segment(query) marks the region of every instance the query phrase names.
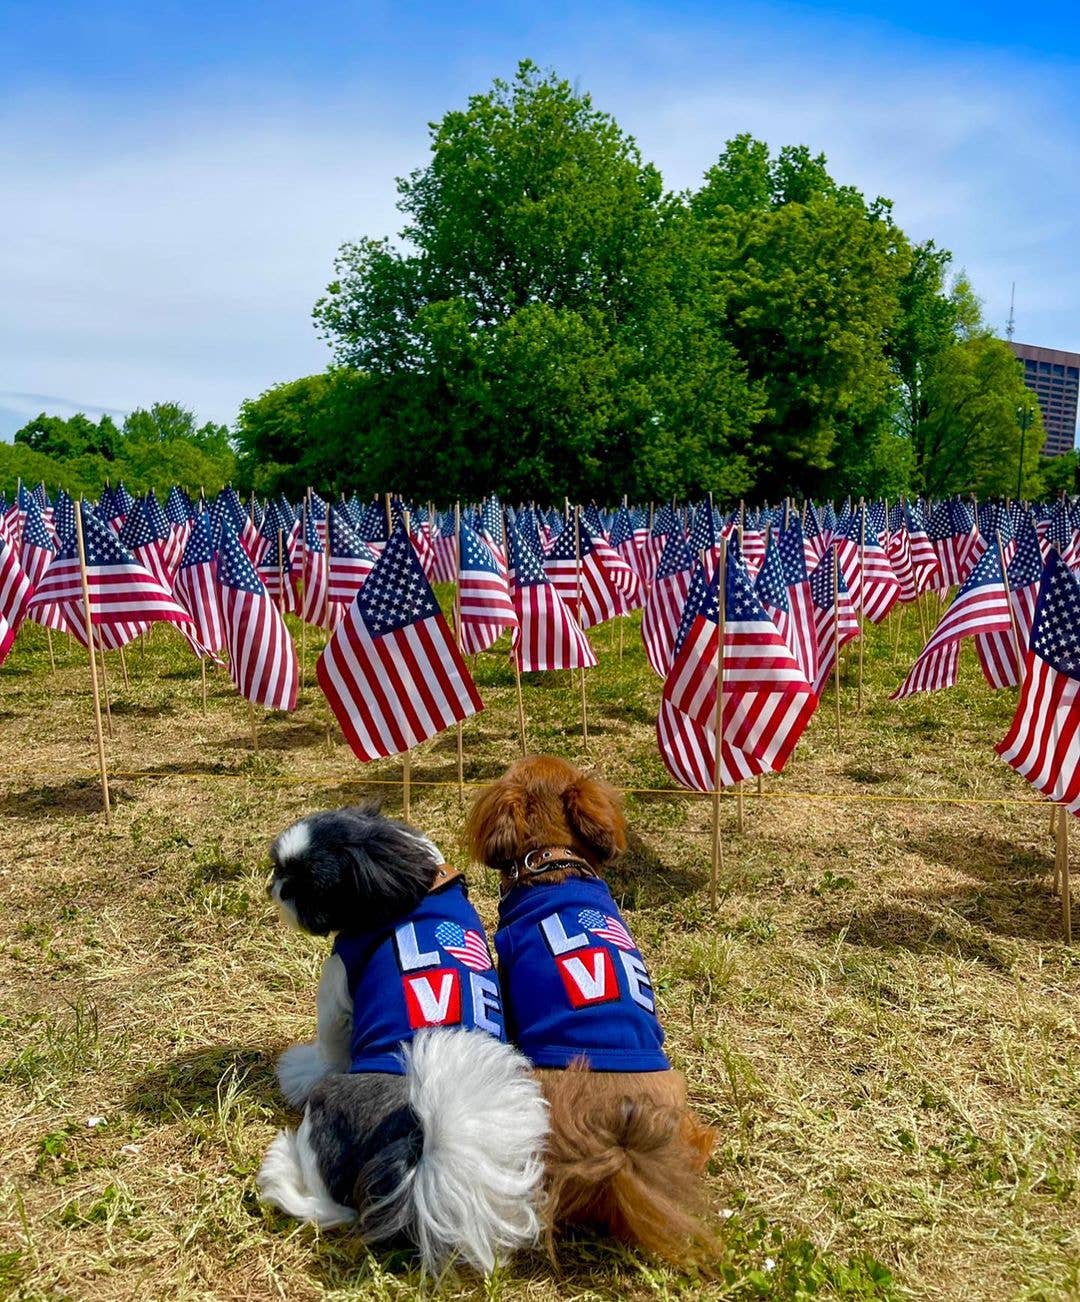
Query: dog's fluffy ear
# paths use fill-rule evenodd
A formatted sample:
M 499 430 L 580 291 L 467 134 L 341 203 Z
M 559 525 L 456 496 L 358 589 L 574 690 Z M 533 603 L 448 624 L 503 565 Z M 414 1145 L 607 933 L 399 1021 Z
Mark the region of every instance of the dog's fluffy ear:
M 429 845 L 418 832 L 397 821 L 382 816 L 376 808 L 352 808 L 341 811 L 343 836 L 335 848 L 343 872 L 350 875 L 356 898 L 363 904 L 365 916 L 374 926 L 391 920 L 412 909 L 429 889 L 436 873 L 437 865 Z
M 626 847 L 626 824 L 619 795 L 609 784 L 597 778 L 582 775 L 563 790 L 563 802 L 568 822 L 579 838 L 593 848 L 601 862 L 622 854 Z
M 519 785 L 511 779 L 505 777 L 482 789 L 474 801 L 466 822 L 466 838 L 470 853 L 475 860 L 493 868 L 501 868 L 511 863 L 519 854 L 528 834 L 524 797 Z

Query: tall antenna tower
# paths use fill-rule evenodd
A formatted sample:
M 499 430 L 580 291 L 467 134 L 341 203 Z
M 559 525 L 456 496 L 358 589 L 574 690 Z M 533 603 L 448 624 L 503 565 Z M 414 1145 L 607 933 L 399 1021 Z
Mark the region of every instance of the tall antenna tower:
M 1010 300 L 1010 308 L 1006 331 L 1007 341 L 1012 342 L 1015 331 L 1015 316 L 1014 312 L 1015 304 L 1015 282 L 1012 282 Z

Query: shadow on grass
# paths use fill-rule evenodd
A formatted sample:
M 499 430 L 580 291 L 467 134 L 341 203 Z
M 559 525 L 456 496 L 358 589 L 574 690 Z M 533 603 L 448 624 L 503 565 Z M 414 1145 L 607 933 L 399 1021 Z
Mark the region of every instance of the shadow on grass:
M 977 961 L 1003 971 L 1012 967 L 1014 958 L 995 943 L 998 938 L 1054 944 L 1060 939 L 1060 906 L 1052 885 L 1053 857 L 1019 846 L 1005 838 L 984 833 L 966 836 L 938 829 L 910 845 L 929 861 L 944 865 L 972 882 L 969 890 L 961 885 L 903 895 L 894 902 L 814 930 L 833 939 L 842 926 L 847 926 L 846 942 L 883 949 L 902 948 L 918 953 L 940 953 Z
M 65 815 L 102 815 L 102 797 L 100 783 L 96 778 L 74 779 L 64 783 L 43 785 L 10 792 L 0 798 L 0 817 L 6 816 L 33 820 Z M 137 799 L 133 794 L 110 783 L 110 796 L 113 807 Z
M 326 737 L 326 724 L 321 722 L 298 722 L 282 723 L 274 716 L 258 716 L 257 724 L 259 751 L 291 751 L 319 745 L 325 747 Z M 223 747 L 244 751 L 252 751 L 251 731 L 246 731 L 219 744 Z
M 272 1056 L 266 1051 L 243 1045 L 214 1045 L 185 1053 L 151 1070 L 132 1084 L 124 1101 L 128 1109 L 156 1122 L 164 1122 L 181 1115 L 195 1115 L 216 1108 L 221 1095 L 234 1081 L 241 1082 L 245 1094 L 276 1112 L 283 1112 L 284 1106 L 274 1075 Z
M 670 864 L 652 847 L 632 830 L 628 833 L 627 850 L 616 862 L 603 870 L 613 895 L 627 908 L 636 908 L 640 891 L 645 888 L 649 906 L 675 903 L 702 889 L 708 879 L 709 861 L 706 855 L 700 873 L 690 873 L 683 867 Z
M 148 718 L 154 718 L 177 713 L 177 708 L 173 702 L 164 701 L 153 704 L 147 704 L 126 699 L 122 696 L 110 702 L 111 711 L 113 715 L 123 717 Z

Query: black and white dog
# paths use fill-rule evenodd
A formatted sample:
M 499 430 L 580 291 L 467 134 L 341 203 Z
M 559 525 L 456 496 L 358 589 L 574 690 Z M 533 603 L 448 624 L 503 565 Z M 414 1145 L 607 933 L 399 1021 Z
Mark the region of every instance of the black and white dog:
M 482 923 L 469 902 L 461 875 L 449 869 L 435 845 L 410 826 L 384 817 L 372 806 L 314 814 L 288 827 L 273 843 L 270 893 L 288 923 L 316 935 L 337 934 L 317 991 L 317 1039 L 288 1049 L 278 1061 L 278 1078 L 287 1100 L 306 1111 L 299 1129 L 281 1131 L 270 1146 L 257 1178 L 262 1198 L 292 1215 L 325 1227 L 355 1223 L 368 1243 L 411 1242 L 419 1249 L 424 1269 L 435 1272 L 456 1255 L 486 1274 L 508 1253 L 536 1241 L 543 1150 L 547 1134 L 546 1106 L 525 1058 L 505 1041 L 499 992 Z

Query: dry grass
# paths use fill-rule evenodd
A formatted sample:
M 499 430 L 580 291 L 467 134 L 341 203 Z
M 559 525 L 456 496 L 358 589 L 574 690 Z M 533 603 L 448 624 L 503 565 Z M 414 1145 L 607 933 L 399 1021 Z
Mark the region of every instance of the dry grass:
M 891 668 L 893 625 L 872 634 L 866 710 L 855 717 L 853 662 L 847 674 L 844 744 L 836 746 L 828 707 L 813 722 L 784 777 L 766 782 L 767 799 L 746 798 L 747 835 L 734 833 L 734 802 L 726 802 L 727 868 L 716 914 L 707 908 L 708 803 L 675 795 L 630 797 L 633 846 L 612 882 L 654 973 L 674 1061 L 688 1075 L 695 1104 L 722 1135 L 708 1182 L 727 1250 L 716 1280 L 685 1278 L 584 1235 L 565 1246 L 560 1276 L 539 1256 L 521 1260 L 485 1287 L 465 1276 L 441 1282 L 444 1296 L 537 1299 L 642 1297 L 1065 1298 L 1080 1292 L 1080 1059 L 1077 1032 L 1080 953 L 1060 945 L 1046 810 L 1013 804 L 889 803 L 887 796 L 1025 798 L 1029 792 L 993 755 L 1013 701 L 982 686 L 972 657 L 955 691 L 898 705 L 885 700 L 920 643 L 908 613 L 900 661 Z M 290 1118 L 275 1090 L 271 1062 L 283 1045 L 311 1033 L 320 943 L 282 931 L 263 896 L 267 840 L 294 816 L 360 796 L 368 779 L 399 780 L 399 761 L 361 769 L 338 738 L 327 745 L 327 709 L 309 679 L 297 714 L 264 721 L 260 754 L 252 754 L 244 708 L 220 675 L 212 684 L 207 718 L 198 710 L 198 670 L 172 630 L 157 629 L 148 649 L 129 653 L 130 689 L 117 688 L 119 664 L 110 656 L 115 737 L 107 744 L 118 808 L 108 834 L 98 813 L 85 660 L 72 651 L 50 676 L 43 637 L 28 629 L 0 675 L 0 708 L 9 758 L 0 787 L 3 841 L 0 1054 L 0 1295 L 21 1298 L 394 1298 L 415 1296 L 421 1284 L 406 1259 L 369 1256 L 348 1234 L 316 1235 L 259 1206 L 252 1178 L 273 1131 Z M 620 786 L 669 787 L 655 750 L 651 726 L 659 688 L 630 626 L 621 663 L 607 628 L 596 634 L 602 665 L 589 679 L 593 762 Z M 503 656 L 487 655 L 475 668 L 489 710 L 465 727 L 467 779 L 496 774 L 516 750 L 512 678 Z M 581 759 L 577 695 L 559 673 L 526 683 L 531 744 Z M 463 817 L 455 787 L 415 787 L 412 817 L 455 856 Z M 425 746 L 414 765 L 416 781 L 455 779 L 453 733 Z M 474 894 L 488 923 L 495 918 L 494 882 L 473 867 Z

